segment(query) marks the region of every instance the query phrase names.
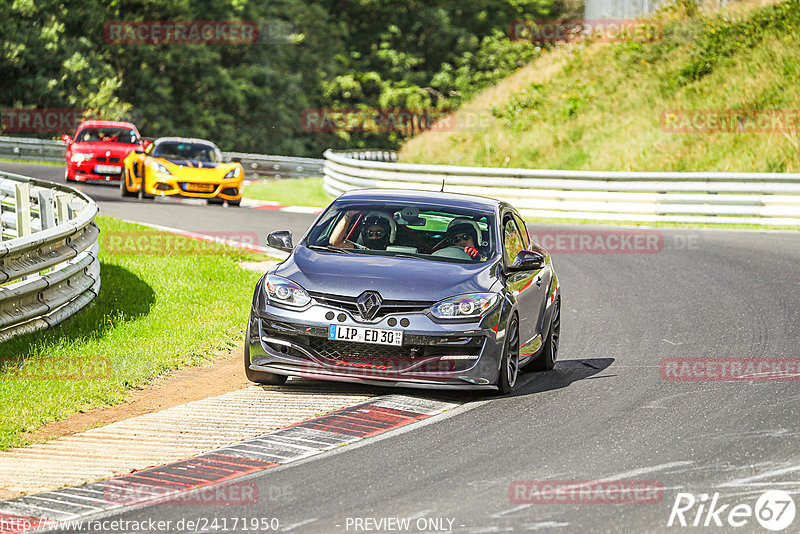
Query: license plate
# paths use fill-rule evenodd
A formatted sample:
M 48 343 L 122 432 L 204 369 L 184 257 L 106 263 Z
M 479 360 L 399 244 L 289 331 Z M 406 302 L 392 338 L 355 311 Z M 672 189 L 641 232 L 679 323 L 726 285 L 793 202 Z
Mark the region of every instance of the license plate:
M 95 172 L 99 174 L 121 174 L 122 170 L 122 166 L 106 165 L 95 165 Z
M 213 192 L 216 187 L 214 184 L 196 183 L 186 183 L 186 191 L 201 192 Z
M 331 324 L 329 327 L 328 340 L 346 341 L 367 343 L 402 346 L 402 342 L 403 332 L 399 330 L 391 330 L 363 327 Z

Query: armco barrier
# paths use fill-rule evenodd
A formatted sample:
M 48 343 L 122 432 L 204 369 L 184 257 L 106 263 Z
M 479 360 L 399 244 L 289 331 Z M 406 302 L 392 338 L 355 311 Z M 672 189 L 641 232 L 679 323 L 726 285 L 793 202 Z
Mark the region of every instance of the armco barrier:
M 0 240 L 0 343 L 17 335 L 53 326 L 74 314 L 95 298 L 100 289 L 100 266 L 98 258 L 98 228 L 93 220 L 98 211 L 97 205 L 92 199 L 69 187 L 0 171 L 0 226 L 2 233 Z
M 234 152 L 223 152 L 223 160 L 228 161 L 236 161 L 241 162 L 246 174 L 251 180 L 255 175 L 261 177 L 282 178 L 319 177 L 323 174 L 324 160 L 320 159 L 242 153 Z M 64 162 L 65 158 L 66 146 L 62 141 L 46 140 L 16 137 L 0 136 L 0 158 L 36 161 Z
M 444 191 L 478 195 L 508 200 L 524 215 L 533 217 L 623 221 L 744 224 L 800 225 L 800 174 L 762 173 L 712 173 L 575 171 L 471 167 L 396 163 L 396 154 L 380 151 L 361 151 L 339 152 L 329 150 L 325 152 L 324 187 L 328 193 L 337 196 L 345 191 L 362 188 L 394 188 L 439 191 L 444 180 Z

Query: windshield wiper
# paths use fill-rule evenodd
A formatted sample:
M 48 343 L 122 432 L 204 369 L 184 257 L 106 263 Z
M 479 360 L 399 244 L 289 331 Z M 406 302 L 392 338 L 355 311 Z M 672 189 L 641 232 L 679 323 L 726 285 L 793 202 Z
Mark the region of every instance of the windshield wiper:
M 349 254 L 350 250 L 340 248 L 329 245 L 325 246 L 317 245 L 310 245 L 306 248 L 317 251 L 323 251 L 340 253 L 345 254 Z

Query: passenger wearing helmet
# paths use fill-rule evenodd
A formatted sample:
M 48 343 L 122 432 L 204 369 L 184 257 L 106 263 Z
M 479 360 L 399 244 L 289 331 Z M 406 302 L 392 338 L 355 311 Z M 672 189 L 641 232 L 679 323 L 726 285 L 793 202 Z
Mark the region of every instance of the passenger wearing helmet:
M 479 249 L 481 245 L 480 233 L 480 229 L 475 221 L 464 217 L 460 217 L 451 221 L 446 232 L 446 238 L 449 245 L 457 247 L 463 250 L 474 260 L 479 260 L 483 255 Z

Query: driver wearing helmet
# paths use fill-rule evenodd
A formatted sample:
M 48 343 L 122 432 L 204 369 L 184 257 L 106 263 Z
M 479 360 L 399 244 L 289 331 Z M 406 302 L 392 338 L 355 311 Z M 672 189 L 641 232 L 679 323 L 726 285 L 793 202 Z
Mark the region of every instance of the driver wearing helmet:
M 382 212 L 373 211 L 366 214 L 359 223 L 358 242 L 352 242 L 345 238 L 347 231 L 356 212 L 348 212 L 341 220 L 332 234 L 330 241 L 330 245 L 341 248 L 357 248 L 375 250 L 386 250 L 387 246 L 393 242 L 396 229 L 396 223 L 390 216 Z
M 385 250 L 390 241 L 392 230 L 390 219 L 383 215 L 374 212 L 367 215 L 362 222 L 361 235 L 363 244 L 368 248 L 374 250 Z

